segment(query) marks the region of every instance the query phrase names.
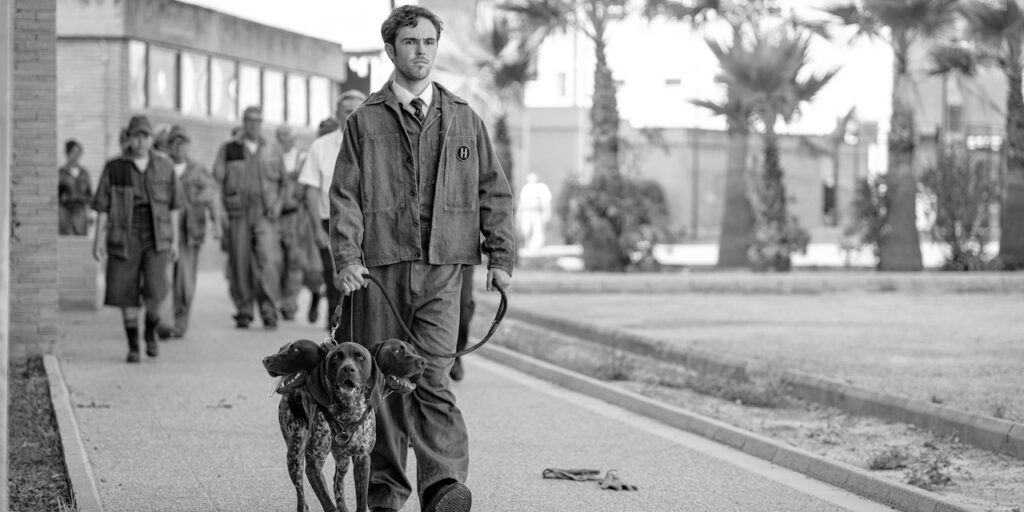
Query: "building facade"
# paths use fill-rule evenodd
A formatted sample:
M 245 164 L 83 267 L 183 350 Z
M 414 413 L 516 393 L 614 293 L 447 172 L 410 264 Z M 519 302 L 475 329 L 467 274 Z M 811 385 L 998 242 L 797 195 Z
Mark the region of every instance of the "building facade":
M 348 59 L 341 45 L 252 22 L 205 8 L 170 0 L 57 0 L 57 58 L 58 78 L 57 105 L 59 153 L 66 138 L 76 138 L 84 145 L 83 163 L 97 179 L 104 162 L 120 152 L 118 136 L 130 115 L 147 114 L 156 128 L 163 124 L 180 124 L 190 132 L 193 142 L 192 157 L 209 167 L 219 145 L 228 139 L 232 128 L 241 124 L 241 111 L 252 104 L 263 107 L 265 136 L 272 138 L 274 127 L 285 124 L 294 127 L 302 145 L 309 145 L 319 122 L 332 115 L 334 98 L 349 85 Z

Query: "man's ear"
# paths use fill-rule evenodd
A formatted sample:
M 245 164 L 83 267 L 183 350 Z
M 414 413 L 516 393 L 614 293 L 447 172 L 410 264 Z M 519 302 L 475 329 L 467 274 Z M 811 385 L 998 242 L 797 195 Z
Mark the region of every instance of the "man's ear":
M 376 363 L 371 358 L 371 372 L 370 383 L 371 387 L 368 399 L 369 406 L 375 410 L 379 409 L 384 397 L 385 383 L 383 373 L 379 371 Z
M 394 63 L 396 57 L 396 53 L 395 48 L 392 44 L 388 43 L 385 43 L 385 49 L 386 53 L 390 60 Z

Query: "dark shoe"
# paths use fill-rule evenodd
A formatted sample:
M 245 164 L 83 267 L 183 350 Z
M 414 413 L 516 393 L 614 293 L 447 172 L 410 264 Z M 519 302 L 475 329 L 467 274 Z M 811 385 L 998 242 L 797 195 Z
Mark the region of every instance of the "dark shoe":
M 140 355 L 138 349 L 129 351 L 126 358 L 126 362 L 131 363 L 140 363 Z
M 170 339 L 171 338 L 178 339 L 183 338 L 185 333 L 184 329 L 178 328 L 172 328 L 169 334 Z
M 295 317 L 295 312 L 281 310 L 281 316 L 283 320 L 288 321 L 294 321 Z
M 307 316 L 307 320 L 312 324 L 316 323 L 319 317 L 319 305 L 321 297 L 318 293 L 314 293 L 311 300 Z
M 266 319 L 263 321 L 265 329 L 276 329 L 277 327 L 277 320 L 275 319 Z
M 464 369 L 461 362 L 461 358 L 457 357 L 454 362 L 450 370 L 450 378 L 454 381 L 461 381 L 464 376 Z
M 164 340 L 171 338 L 173 333 L 173 329 L 169 327 L 161 325 L 158 325 L 155 330 L 156 335 L 159 339 Z
M 146 340 L 146 354 L 151 357 L 157 357 L 159 354 L 159 345 L 157 341 L 152 341 Z
M 423 510 L 425 512 L 467 512 L 471 511 L 472 499 L 470 489 L 460 482 L 454 482 L 442 488 L 432 497 Z
M 252 320 L 251 317 L 246 316 L 242 315 L 236 315 L 232 318 L 234 318 L 236 324 L 236 328 L 243 329 L 248 328 Z

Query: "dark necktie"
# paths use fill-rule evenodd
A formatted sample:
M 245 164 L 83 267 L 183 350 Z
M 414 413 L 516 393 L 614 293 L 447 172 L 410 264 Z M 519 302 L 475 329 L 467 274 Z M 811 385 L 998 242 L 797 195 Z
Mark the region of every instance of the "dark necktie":
M 421 98 L 417 97 L 410 102 L 410 106 L 415 109 L 415 116 L 421 123 L 425 121 L 426 114 L 425 111 L 425 102 Z

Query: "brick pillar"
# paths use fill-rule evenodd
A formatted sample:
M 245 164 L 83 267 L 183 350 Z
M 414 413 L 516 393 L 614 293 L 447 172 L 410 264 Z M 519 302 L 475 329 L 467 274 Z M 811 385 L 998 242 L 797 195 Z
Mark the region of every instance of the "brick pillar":
M 56 105 L 56 69 L 55 0 L 14 0 L 13 60 L 11 121 L 12 149 L 11 173 L 10 292 L 10 350 L 12 358 L 25 354 L 47 352 L 56 341 L 58 333 L 57 322 L 57 204 Z
M 8 406 L 9 401 L 8 374 L 10 319 L 9 311 L 10 297 L 10 248 L 9 229 L 11 161 L 11 95 L 14 19 L 11 3 L 3 2 L 0 6 L 0 220 L 0 282 L 0 483 L 0 510 L 5 511 L 9 510 L 8 468 L 9 464 L 8 449 L 8 427 L 9 423 Z

